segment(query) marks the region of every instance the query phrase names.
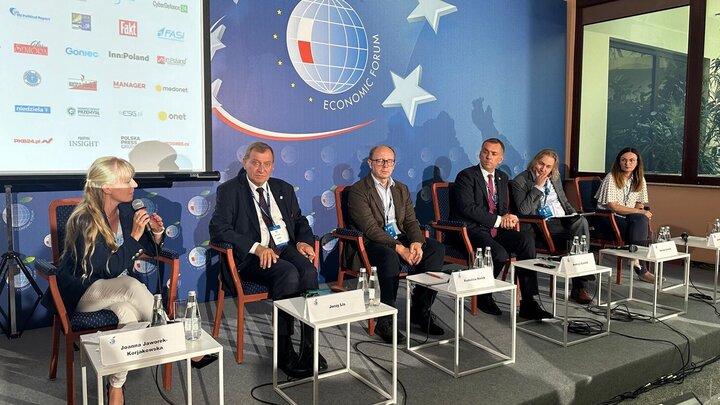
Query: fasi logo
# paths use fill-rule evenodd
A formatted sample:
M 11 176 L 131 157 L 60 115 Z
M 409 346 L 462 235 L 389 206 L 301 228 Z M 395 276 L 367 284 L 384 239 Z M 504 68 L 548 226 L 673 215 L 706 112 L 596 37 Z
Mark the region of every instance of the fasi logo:
M 157 36 L 159 39 L 163 39 L 177 41 L 183 42 L 185 38 L 185 32 L 181 31 L 170 30 L 170 29 L 163 27 L 157 32 Z
M 138 30 L 137 21 L 119 19 L 119 34 L 124 36 L 128 36 L 137 37 L 138 35 Z

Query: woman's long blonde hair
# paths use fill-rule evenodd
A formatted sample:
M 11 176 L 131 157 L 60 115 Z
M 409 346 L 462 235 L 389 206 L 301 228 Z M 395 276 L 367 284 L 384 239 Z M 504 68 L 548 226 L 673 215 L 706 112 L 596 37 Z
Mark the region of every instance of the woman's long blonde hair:
M 96 159 L 88 169 L 83 198 L 73 211 L 68 220 L 66 227 L 63 255 L 71 254 L 75 261 L 81 263 L 82 273 L 82 280 L 89 278 L 94 270 L 91 263 L 89 269 L 87 265 L 88 260 L 93 255 L 98 238 L 102 237 L 112 252 L 117 251 L 118 247 L 114 235 L 105 218 L 103 185 L 114 184 L 119 181 L 128 181 L 134 177 L 134 167 L 128 161 L 115 157 L 107 156 Z M 84 242 L 84 250 L 80 256 L 76 248 L 76 242 L 80 237 Z

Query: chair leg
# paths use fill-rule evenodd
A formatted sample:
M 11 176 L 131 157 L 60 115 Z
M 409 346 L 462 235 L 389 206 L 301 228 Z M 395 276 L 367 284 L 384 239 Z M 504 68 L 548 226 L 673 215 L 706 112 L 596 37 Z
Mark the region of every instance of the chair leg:
M 238 314 L 237 323 L 237 347 L 236 362 L 241 364 L 244 360 L 244 302 L 238 299 L 238 306 L 237 310 Z
M 218 337 L 219 333 L 220 324 L 222 319 L 222 315 L 224 302 L 224 297 L 225 293 L 222 287 L 222 283 L 220 281 L 219 285 L 217 305 L 217 308 L 214 323 L 212 335 L 214 337 Z
M 336 286 L 337 288 L 343 290 L 341 291 L 345 291 L 344 285 L 344 279 L 345 271 L 341 270 L 339 270 L 338 273 L 338 278 L 336 284 Z
M 616 277 L 616 284 L 621 285 L 622 264 L 622 259 L 619 257 L 617 258 Z
M 374 336 L 375 332 L 375 319 L 369 319 L 368 322 L 368 333 L 370 336 Z
M 65 340 L 66 362 L 66 397 L 68 405 L 74 405 L 75 403 L 74 366 L 74 348 L 73 344 L 74 342 L 71 336 L 66 336 Z
M 60 321 L 57 316 L 53 316 L 52 337 L 52 347 L 50 363 L 49 372 L 49 379 L 53 380 L 56 379 L 59 351 L 60 325 Z
M 171 390 L 172 388 L 172 365 L 175 363 L 164 363 L 163 368 L 164 386 L 165 390 Z
M 470 314 L 474 316 L 478 315 L 477 314 L 477 296 L 473 296 L 471 297 L 470 310 Z

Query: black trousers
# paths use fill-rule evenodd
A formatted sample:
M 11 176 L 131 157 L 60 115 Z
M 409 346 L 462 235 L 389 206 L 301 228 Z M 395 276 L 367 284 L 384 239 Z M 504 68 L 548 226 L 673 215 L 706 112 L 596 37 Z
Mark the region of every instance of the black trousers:
M 299 296 L 302 292 L 318 288 L 318 275 L 313 263 L 297 251 L 295 247 L 287 245 L 278 250 L 279 260 L 270 267 L 265 269 L 260 268 L 259 258 L 251 253 L 242 264 L 240 274 L 243 279 L 264 285 L 268 288 L 270 297 L 275 300 Z M 278 336 L 292 335 L 294 318 L 283 311 L 279 311 L 278 328 Z
M 588 222 L 584 216 L 574 216 L 573 217 L 555 218 L 550 218 L 545 222 L 556 246 L 561 249 L 576 236 L 581 237 L 584 235 L 589 243 L 590 239 Z M 572 289 L 586 288 L 587 280 L 585 277 L 576 277 L 571 279 Z M 533 234 L 533 240 L 537 240 L 538 235 L 542 235 L 542 232 L 536 224 L 531 227 L 520 228 L 524 233 L 526 229 Z
M 498 276 L 509 259 L 511 254 L 515 254 L 517 260 L 523 260 L 535 258 L 535 250 L 534 239 L 528 235 L 514 230 L 498 229 L 497 237 L 493 238 L 489 232 L 477 229 L 474 229 L 468 232 L 471 243 L 475 248 L 484 248 L 490 246 L 492 255 L 494 275 Z M 519 280 L 521 296 L 525 299 L 529 299 L 538 294 L 537 272 L 517 268 L 515 274 Z
M 402 260 L 392 247 L 384 244 L 367 240 L 365 246 L 370 263 L 377 268 L 377 273 L 381 291 L 381 302 L 391 306 L 395 307 Z M 436 240 L 428 238 L 423 246 L 423 257 L 419 264 L 408 269 L 411 275 L 431 271 L 441 271 L 444 261 L 445 249 L 443 245 Z M 412 302 L 412 310 L 415 316 L 427 317 L 437 292 L 421 286 L 416 286 L 413 291 Z M 406 248 L 411 244 L 405 235 L 400 235 L 398 239 Z

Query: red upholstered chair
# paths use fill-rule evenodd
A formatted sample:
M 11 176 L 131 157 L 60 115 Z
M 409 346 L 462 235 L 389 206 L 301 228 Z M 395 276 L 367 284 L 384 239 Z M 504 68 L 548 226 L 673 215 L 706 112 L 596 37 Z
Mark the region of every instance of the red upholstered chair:
M 59 353 L 59 341 L 61 333 L 65 337 L 66 371 L 66 397 L 68 404 L 75 404 L 74 376 L 74 343 L 78 342 L 81 335 L 102 330 L 111 330 L 117 327 L 118 319 L 112 311 L 104 310 L 88 313 L 76 312 L 70 317 L 65 307 L 58 288 L 56 276 L 56 267 L 59 263 L 62 252 L 67 221 L 76 205 L 81 201 L 77 198 L 53 200 L 49 206 L 49 214 L 51 233 L 51 241 L 53 264 L 41 259 L 36 259 L 35 267 L 41 277 L 48 281 L 51 298 L 56 310 L 53 315 L 52 338 L 52 350 L 48 376 L 52 380 L 56 378 Z M 179 273 L 179 261 L 177 253 L 163 249 L 155 259 L 171 268 L 168 297 L 168 302 L 173 302 L 176 296 Z M 171 388 L 171 364 L 166 364 L 165 369 L 165 388 Z M 168 313 L 172 316 L 172 304 Z
M 237 310 L 237 321 L 236 325 L 237 343 L 236 362 L 241 364 L 244 360 L 244 336 L 245 304 L 265 300 L 269 298 L 267 288 L 260 284 L 249 281 L 243 281 L 236 267 L 233 251 L 233 244 L 222 242 L 214 242 L 210 244 L 211 250 L 220 253 L 221 270 L 218 273 L 218 301 L 212 333 L 213 337 L 218 337 L 222 318 L 226 289 L 230 292 L 236 294 Z M 320 251 L 319 240 L 315 237 L 314 247 L 315 253 L 314 265 L 317 270 L 319 263 Z M 232 280 L 224 280 L 224 274 L 229 274 Z M 227 271 L 223 271 L 223 266 Z

